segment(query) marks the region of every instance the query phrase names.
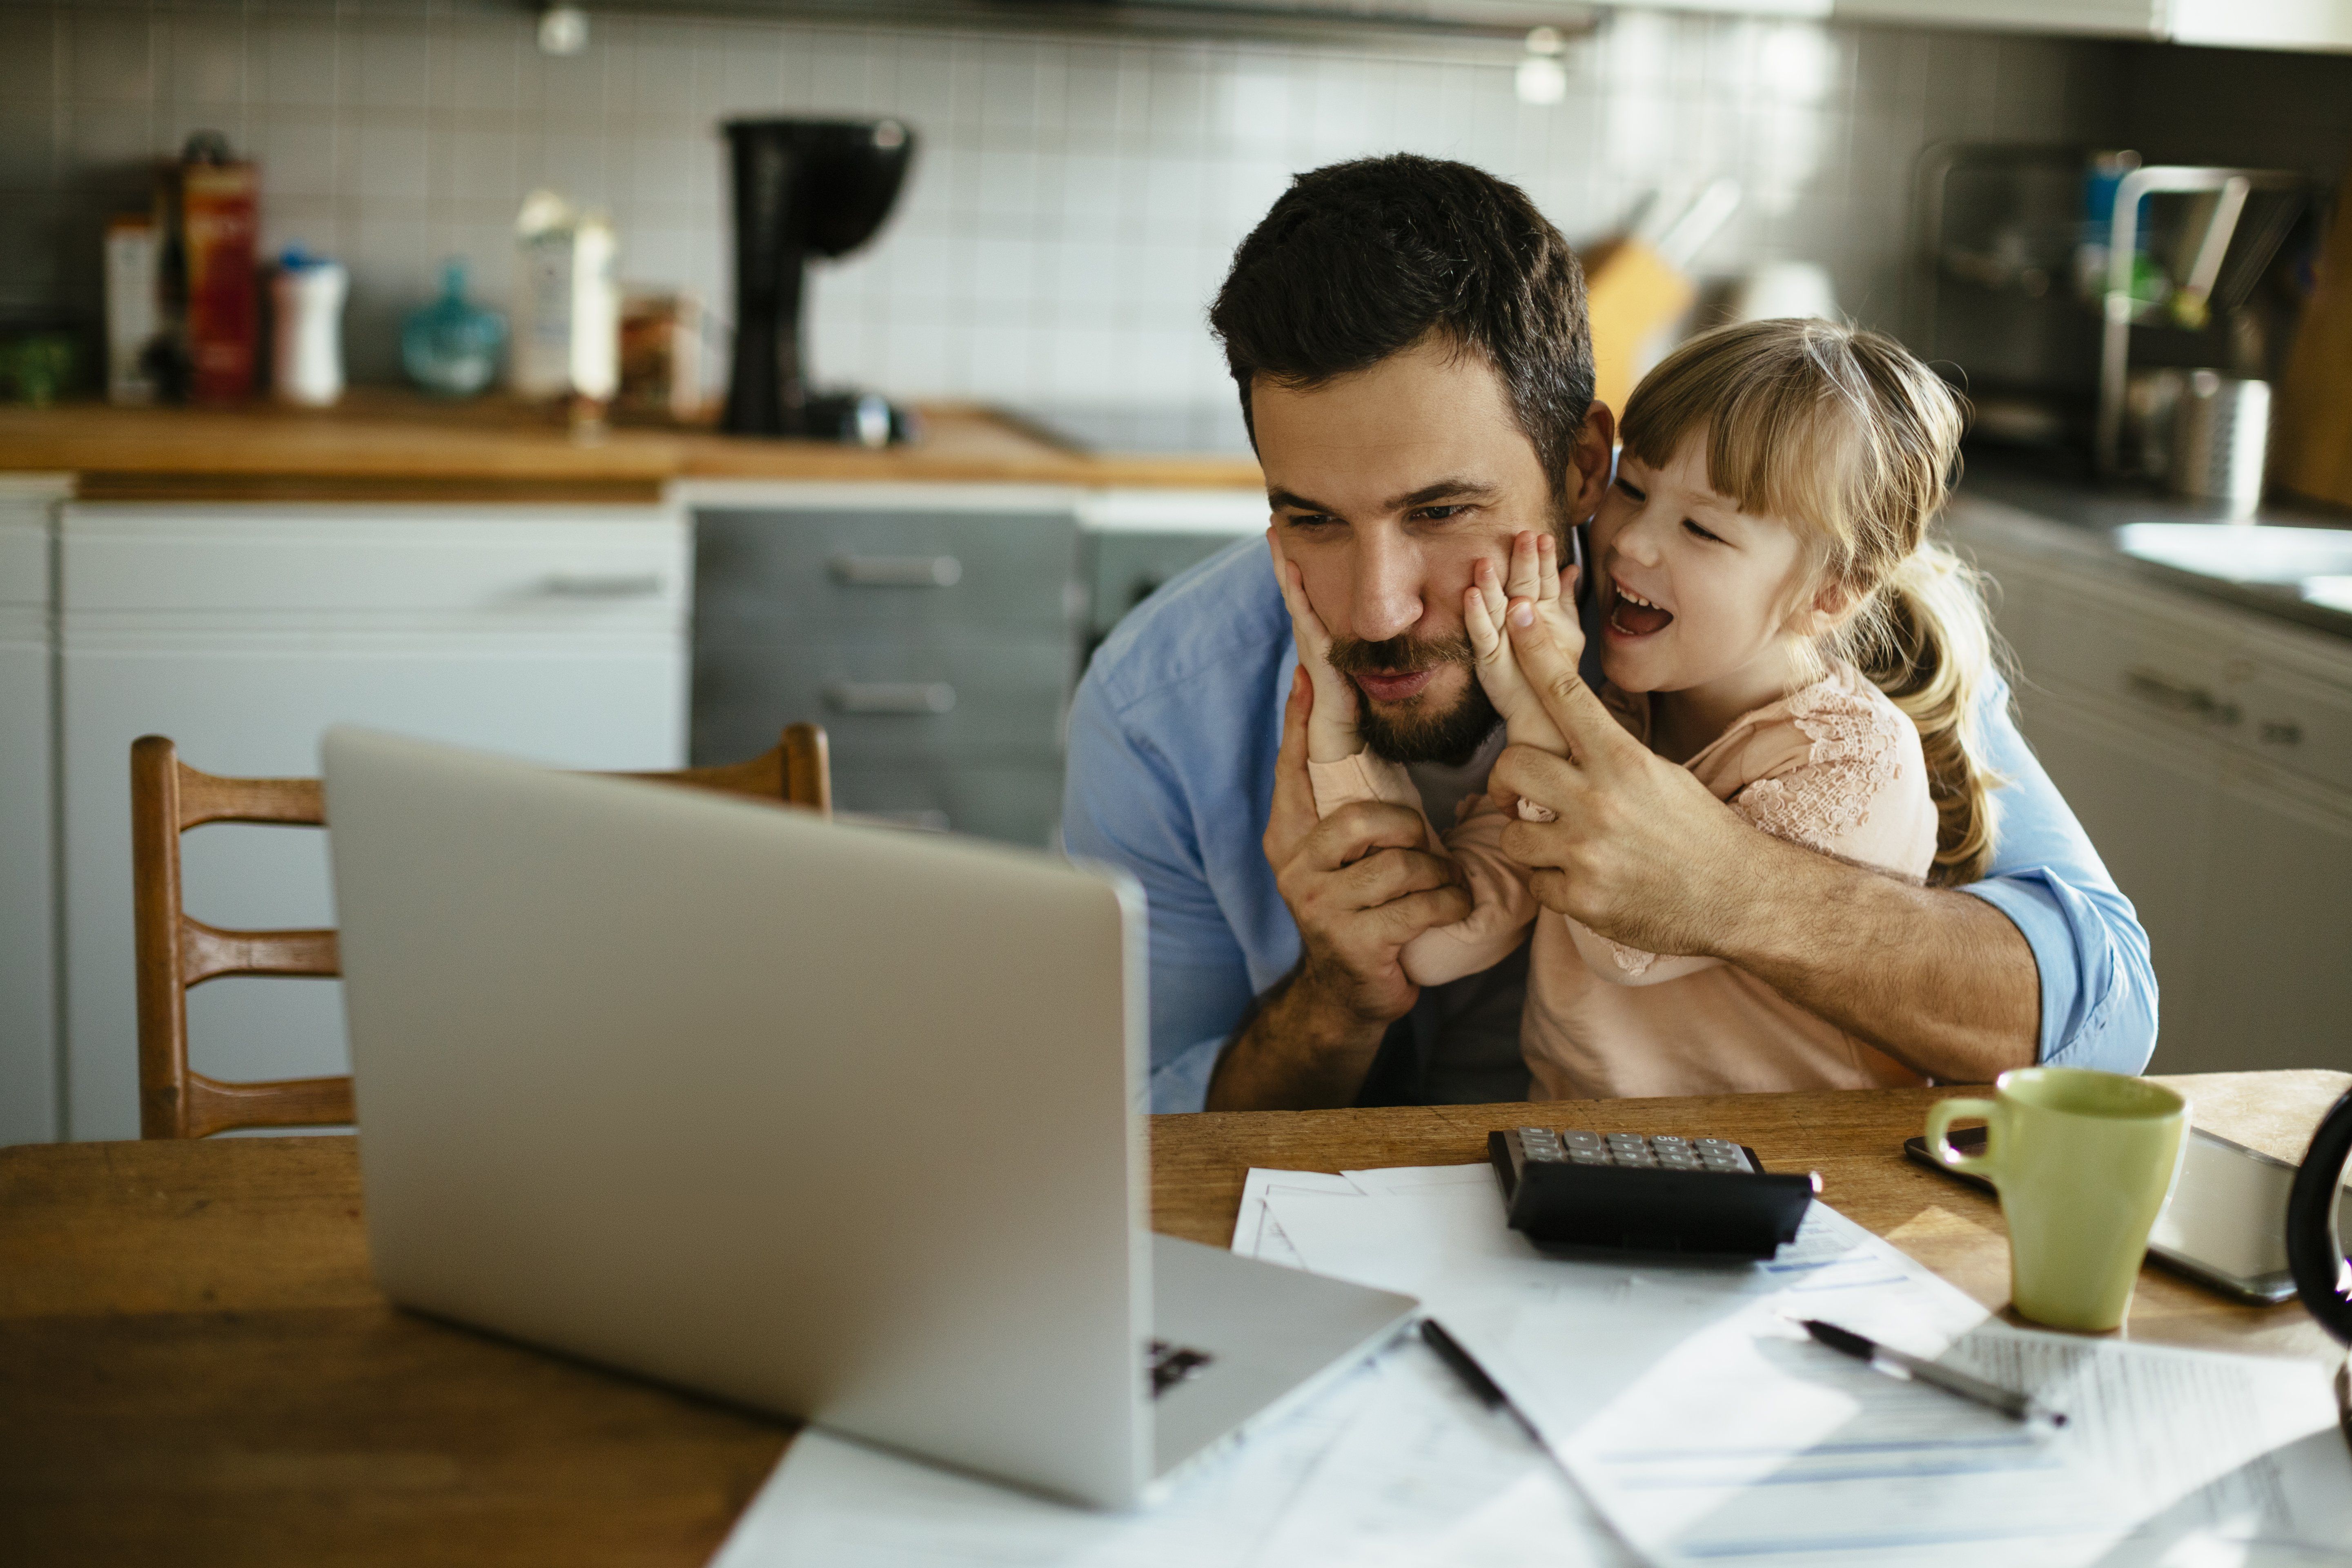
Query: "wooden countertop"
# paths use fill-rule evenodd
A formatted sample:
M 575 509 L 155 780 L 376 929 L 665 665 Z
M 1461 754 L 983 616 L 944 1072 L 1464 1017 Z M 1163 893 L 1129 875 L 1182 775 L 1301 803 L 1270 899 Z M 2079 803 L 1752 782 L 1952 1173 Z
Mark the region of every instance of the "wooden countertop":
M 1086 487 L 1255 488 L 1263 482 L 1253 459 L 1228 456 L 1095 455 L 1058 445 L 1011 419 L 973 405 L 925 405 L 922 441 L 879 451 L 807 440 L 740 437 L 696 428 L 618 424 L 593 441 L 575 440 L 559 413 L 497 396 L 450 404 L 380 389 L 353 389 L 335 409 L 310 411 L 258 403 L 236 408 L 121 408 L 88 402 L 41 408 L 0 405 L 0 471 L 73 474 L 78 496 L 94 500 L 655 500 L 672 480 L 997 482 Z

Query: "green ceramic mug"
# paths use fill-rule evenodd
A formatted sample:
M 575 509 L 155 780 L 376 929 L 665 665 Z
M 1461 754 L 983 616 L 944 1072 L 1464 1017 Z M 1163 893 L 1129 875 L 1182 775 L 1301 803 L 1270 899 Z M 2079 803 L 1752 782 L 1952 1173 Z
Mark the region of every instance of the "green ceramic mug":
M 2118 1328 L 2128 1307 L 2150 1232 L 2170 1194 L 2185 1148 L 2189 1106 L 2181 1095 L 2139 1078 L 2081 1068 L 2035 1068 L 2007 1071 L 1997 1079 L 1998 1099 L 1950 1099 L 1930 1107 L 1924 1134 L 1930 1152 L 1949 1169 L 1987 1177 L 1999 1191 L 2011 1246 L 2011 1304 L 2021 1316 L 2053 1327 L 2097 1332 Z M 1947 1142 L 1951 1122 L 1963 1117 L 1986 1120 L 1989 1138 L 1982 1156 L 1965 1156 Z

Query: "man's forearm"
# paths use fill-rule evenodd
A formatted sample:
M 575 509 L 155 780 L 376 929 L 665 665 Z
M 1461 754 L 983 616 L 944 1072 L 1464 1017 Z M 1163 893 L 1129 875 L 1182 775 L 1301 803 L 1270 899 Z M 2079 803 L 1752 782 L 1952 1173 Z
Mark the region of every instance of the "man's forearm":
M 1206 1110 L 1301 1110 L 1342 1107 L 1352 1104 L 1387 1030 L 1384 1022 L 1364 1019 L 1324 994 L 1306 969 L 1296 970 L 1266 994 L 1222 1054 L 1207 1086 Z
M 1760 869 L 1768 874 L 1770 892 L 1745 900 L 1746 911 L 1717 948 L 1718 955 L 1763 980 L 1789 999 L 1868 1042 L 1922 1074 L 1953 1082 L 1982 1082 L 2038 1059 L 2041 985 L 2033 951 L 2021 931 L 1993 904 L 1956 890 L 1923 887 L 1790 846 L 1775 843 Z

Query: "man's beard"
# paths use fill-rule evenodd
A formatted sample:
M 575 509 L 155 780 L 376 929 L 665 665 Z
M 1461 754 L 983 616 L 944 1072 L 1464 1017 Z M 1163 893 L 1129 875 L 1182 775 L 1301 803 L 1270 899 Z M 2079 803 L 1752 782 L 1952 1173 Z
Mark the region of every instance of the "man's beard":
M 1334 637 L 1328 657 L 1335 669 L 1351 678 L 1360 673 L 1391 674 L 1459 665 L 1469 677 L 1464 695 L 1448 710 L 1433 710 L 1427 692 L 1396 704 L 1384 715 L 1358 687 L 1358 729 L 1373 753 L 1397 763 L 1433 763 L 1454 767 L 1466 763 L 1499 721 L 1499 715 L 1475 676 L 1474 655 L 1465 634 L 1446 639 L 1423 639 L 1406 635 L 1372 643 L 1348 637 Z

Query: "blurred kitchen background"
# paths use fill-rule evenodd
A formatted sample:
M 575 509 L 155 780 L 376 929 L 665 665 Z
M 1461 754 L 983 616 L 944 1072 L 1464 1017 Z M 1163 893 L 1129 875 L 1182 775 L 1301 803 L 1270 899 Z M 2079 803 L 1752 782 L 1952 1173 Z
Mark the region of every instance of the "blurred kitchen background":
M 310 774 L 324 724 L 357 721 L 587 768 L 660 769 L 745 758 L 803 719 L 828 729 L 836 805 L 865 817 L 1039 845 L 1055 841 L 1067 700 L 1091 651 L 1171 575 L 1261 531 L 1265 504 L 1204 310 L 1234 246 L 1299 170 L 1398 149 L 1468 161 L 1523 185 L 1587 257 L 1604 397 L 1687 331 L 1735 315 L 1837 315 L 1896 333 L 1970 392 L 1978 413 L 1949 533 L 1992 578 L 2024 730 L 2147 925 L 2164 998 L 2157 1070 L 2352 1066 L 2352 233 L 2337 220 L 2352 150 L 2352 2 L 2336 0 L 1695 0 L 1595 8 L 1533 0 L 659 0 L 577 7 L 502 0 L 0 0 L 0 1142 L 138 1131 L 141 1047 L 172 1006 L 141 1011 L 133 963 L 129 742 L 152 731 L 213 773 Z M 343 1071 L 336 984 L 229 975 L 186 992 L 188 1060 L 223 1081 Z M 332 920 L 317 834 L 222 825 L 186 837 L 186 909 L 225 927 L 324 925 Z M 824 178 L 771 186 L 808 247 L 740 279 L 728 121 L 746 147 L 832 159 Z M 777 356 L 801 322 L 808 386 Z M 746 387 L 742 365 L 783 363 L 781 384 Z
M 262 254 L 297 243 L 349 267 L 346 363 L 355 383 L 397 381 L 400 318 L 433 294 L 444 258 L 463 257 L 485 301 L 507 304 L 518 203 L 542 185 L 611 213 L 627 282 L 680 287 L 723 304 L 729 271 L 721 119 L 746 113 L 903 118 L 924 137 L 887 240 L 816 274 L 812 352 L 828 375 L 910 396 L 1084 408 L 1096 422 L 1189 414 L 1230 442 L 1239 430 L 1202 310 L 1236 242 L 1297 169 L 1401 148 L 1469 161 L 1520 184 L 1575 242 L 1610 234 L 1652 195 L 1731 177 L 1745 199 L 1697 264 L 1719 277 L 1777 259 L 1826 268 L 1840 308 L 1868 325 L 1905 327 L 1914 171 L 1921 149 L 1948 140 L 2135 148 L 2147 160 L 2301 169 L 2331 191 L 2352 132 L 2352 59 L 2035 34 L 1920 29 L 1626 7 L 1582 20 L 1575 6 L 1519 5 L 1527 16 L 1565 19 L 1559 101 L 1528 103 L 1516 89 L 1524 47 L 1497 30 L 1381 29 L 1343 20 L 1291 22 L 1286 36 L 1181 37 L 1109 22 L 1118 6 L 1068 5 L 1073 30 L 1041 30 L 1047 7 L 908 5 L 906 25 L 878 25 L 895 6 L 590 7 L 579 53 L 544 53 L 533 8 L 483 0 L 0 4 L 0 322 L 98 321 L 100 241 L 110 216 L 145 205 L 153 163 L 206 128 L 262 165 Z M 2116 5 L 2030 7 L 2053 27 Z M 1210 31 L 1218 16 L 1151 18 Z

